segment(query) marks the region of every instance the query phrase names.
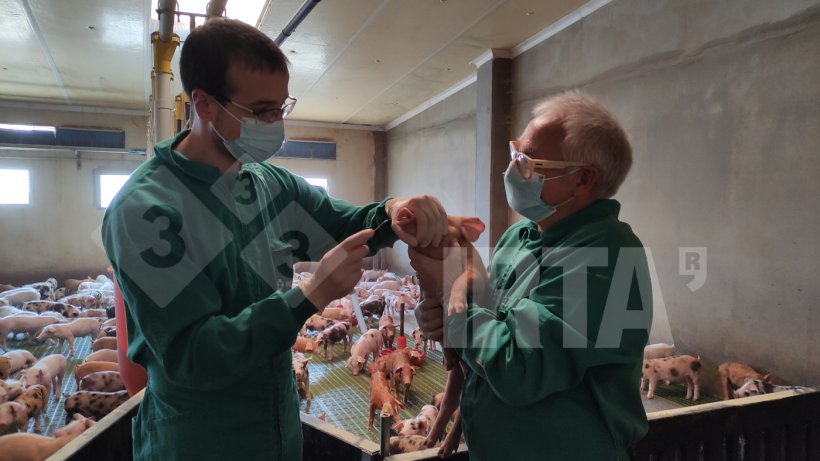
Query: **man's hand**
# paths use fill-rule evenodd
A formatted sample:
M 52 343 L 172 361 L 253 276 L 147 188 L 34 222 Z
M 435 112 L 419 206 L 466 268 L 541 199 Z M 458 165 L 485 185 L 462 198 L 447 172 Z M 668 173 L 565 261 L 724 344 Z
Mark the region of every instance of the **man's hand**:
M 364 263 L 363 259 L 368 255 L 369 249 L 366 242 L 376 233 L 371 229 L 366 229 L 350 236 L 323 256 L 314 275 L 299 286 L 309 301 L 320 310 L 331 301 L 343 297 L 349 293 L 361 278 L 363 271 Z
M 407 198 L 399 198 L 391 200 L 386 204 L 386 209 L 391 219 L 391 227 L 397 236 L 411 247 L 417 246 L 424 247 L 431 245 L 438 246 L 447 232 L 447 215 L 441 203 L 434 197 L 427 195 L 422 195 L 417 197 Z
M 415 315 L 419 328 L 426 337 L 439 342 L 443 342 L 443 318 L 444 312 L 440 301 L 432 299 L 424 299 L 415 308 Z

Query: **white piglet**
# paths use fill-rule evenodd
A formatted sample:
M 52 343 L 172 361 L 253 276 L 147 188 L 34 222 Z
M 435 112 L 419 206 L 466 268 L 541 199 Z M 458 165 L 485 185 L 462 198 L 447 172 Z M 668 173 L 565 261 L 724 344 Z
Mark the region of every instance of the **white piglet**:
M 0 346 L 5 352 L 8 333 L 27 333 L 30 341 L 36 334 L 45 327 L 60 322 L 56 317 L 33 315 L 16 315 L 0 319 Z
M 381 350 L 382 338 L 380 331 L 376 329 L 371 329 L 364 333 L 351 348 L 351 357 L 347 360 L 346 365 L 352 367 L 352 372 L 354 376 L 359 375 L 364 367 L 365 367 L 370 356 L 372 354 L 374 360 L 377 358 Z
M 53 388 L 55 399 L 59 398 L 67 363 L 66 357 L 61 354 L 52 354 L 42 358 L 33 366 L 23 372 L 20 378 L 21 383 L 25 386 L 36 384 L 40 384 L 44 385 L 50 394 Z
M 88 336 L 96 340 L 100 333 L 101 323 L 98 318 L 79 318 L 65 324 L 53 325 L 45 327 L 41 333 L 36 338 L 41 340 L 53 338 L 60 340 L 60 351 L 63 347 L 63 343 L 68 342 L 71 356 L 75 355 L 74 338 Z

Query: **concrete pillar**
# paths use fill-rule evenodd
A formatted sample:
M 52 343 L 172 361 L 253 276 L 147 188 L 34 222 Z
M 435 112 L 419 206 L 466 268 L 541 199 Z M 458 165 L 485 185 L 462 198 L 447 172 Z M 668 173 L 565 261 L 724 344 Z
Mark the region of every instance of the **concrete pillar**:
M 383 131 L 373 131 L 374 149 L 374 200 L 379 201 L 383 200 L 387 195 L 387 134 Z
M 387 133 L 383 131 L 373 131 L 374 151 L 374 195 L 373 200 L 380 201 L 387 197 L 387 179 L 388 175 L 387 168 Z M 374 255 L 372 265 L 373 269 L 387 269 L 388 261 L 387 249 L 381 249 Z
M 509 163 L 509 143 L 512 118 L 512 60 L 504 50 L 492 50 L 490 59 L 482 63 L 475 62 L 477 67 L 476 162 L 475 198 L 476 202 L 476 214 L 487 224 L 487 229 L 476 245 L 485 261 L 489 261 L 490 252 L 508 226 L 508 209 L 502 175 Z

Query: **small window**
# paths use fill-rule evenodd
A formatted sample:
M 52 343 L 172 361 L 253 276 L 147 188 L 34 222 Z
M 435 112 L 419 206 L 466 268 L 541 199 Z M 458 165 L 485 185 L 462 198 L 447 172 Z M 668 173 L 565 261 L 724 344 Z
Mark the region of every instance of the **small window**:
M 325 191 L 328 191 L 328 182 L 327 178 L 305 177 L 305 180 L 310 184 L 321 187 L 325 189 Z
M 0 205 L 30 205 L 30 185 L 29 170 L 25 169 L 0 169 Z
M 98 175 L 98 196 L 99 200 L 97 205 L 101 208 L 107 208 L 113 199 L 129 178 L 131 174 L 102 173 Z

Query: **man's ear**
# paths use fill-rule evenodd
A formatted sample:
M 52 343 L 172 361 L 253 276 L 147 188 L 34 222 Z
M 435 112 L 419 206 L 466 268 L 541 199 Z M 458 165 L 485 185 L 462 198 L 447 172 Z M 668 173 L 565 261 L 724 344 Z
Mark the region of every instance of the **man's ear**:
M 200 89 L 194 89 L 191 93 L 191 103 L 197 115 L 197 117 L 206 122 L 210 121 L 215 117 L 216 113 L 220 108 L 213 98 L 204 91 Z
M 576 189 L 588 195 L 594 193 L 600 180 L 600 173 L 596 166 L 586 166 L 577 176 L 576 185 Z

